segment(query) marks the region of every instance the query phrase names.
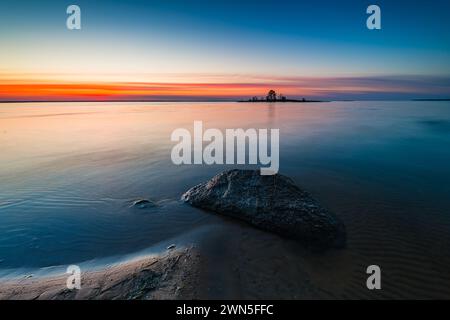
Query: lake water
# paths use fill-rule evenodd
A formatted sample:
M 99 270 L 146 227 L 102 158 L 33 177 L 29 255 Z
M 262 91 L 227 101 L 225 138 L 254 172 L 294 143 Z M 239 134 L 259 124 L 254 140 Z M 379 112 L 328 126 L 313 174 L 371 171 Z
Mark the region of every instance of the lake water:
M 192 186 L 231 166 L 173 166 L 170 157 L 171 148 L 170 133 L 177 128 L 192 129 L 194 120 L 202 120 L 205 128 L 280 128 L 280 173 L 290 176 L 323 204 L 342 218 L 348 228 L 348 245 L 346 249 L 329 257 L 329 264 L 338 263 L 342 267 L 342 255 L 346 255 L 344 267 L 364 278 L 363 266 L 374 264 L 382 266 L 384 279 L 392 284 L 389 296 L 450 297 L 450 102 L 331 102 L 304 104 L 195 103 L 36 103 L 0 105 L 0 277 L 13 271 L 42 268 L 118 256 L 168 244 L 174 239 L 212 223 L 219 223 L 221 218 L 201 212 L 179 202 L 180 195 Z M 144 210 L 130 208 L 130 200 L 145 198 L 158 202 L 158 208 Z M 348 287 L 342 297 L 351 297 L 352 283 Z

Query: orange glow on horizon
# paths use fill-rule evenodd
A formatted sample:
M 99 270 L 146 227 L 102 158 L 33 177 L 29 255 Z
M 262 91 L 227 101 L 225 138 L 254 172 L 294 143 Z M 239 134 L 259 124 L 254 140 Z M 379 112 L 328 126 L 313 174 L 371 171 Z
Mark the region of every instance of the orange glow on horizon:
M 127 82 L 121 83 L 14 83 L 0 83 L 0 100 L 72 100 L 93 99 L 95 100 L 158 99 L 207 97 L 208 98 L 230 98 L 251 97 L 256 95 L 260 96 L 264 95 L 267 90 L 272 88 L 286 95 L 289 94 L 294 95 L 307 94 L 306 90 L 301 90 L 297 87 L 288 85 L 273 86 L 260 83 L 255 84 L 235 83 L 131 83 Z
M 442 94 L 447 92 L 449 88 L 440 84 L 441 80 L 430 78 L 428 85 L 425 78 L 365 77 L 284 77 L 257 75 L 221 75 L 215 74 L 143 75 L 134 77 L 135 81 L 126 80 L 125 76 L 121 79 L 99 80 L 96 75 L 78 78 L 75 74 L 73 80 L 64 80 L 56 75 L 43 74 L 39 76 L 31 74 L 0 74 L 0 101 L 128 101 L 162 101 L 205 100 L 222 99 L 227 100 L 248 99 L 254 96 L 261 98 L 271 89 L 289 98 L 308 98 L 347 97 L 393 93 L 413 96 L 421 93 L 426 94 Z

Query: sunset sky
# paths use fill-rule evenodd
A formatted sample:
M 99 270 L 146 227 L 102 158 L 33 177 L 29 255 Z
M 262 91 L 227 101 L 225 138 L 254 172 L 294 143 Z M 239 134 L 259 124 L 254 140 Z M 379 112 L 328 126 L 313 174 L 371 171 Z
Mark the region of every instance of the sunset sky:
M 166 1 L 47 1 L 1 0 L 0 5 L 0 101 L 35 100 L 229 100 L 263 95 L 271 88 L 292 98 L 299 97 L 334 99 L 383 99 L 450 98 L 450 0 L 424 1 L 300 1 Z M 378 4 L 382 11 L 382 30 L 369 31 L 366 27 L 366 7 L 371 4 Z M 82 13 L 82 30 L 67 30 L 66 25 L 66 7 L 71 4 L 80 5 Z

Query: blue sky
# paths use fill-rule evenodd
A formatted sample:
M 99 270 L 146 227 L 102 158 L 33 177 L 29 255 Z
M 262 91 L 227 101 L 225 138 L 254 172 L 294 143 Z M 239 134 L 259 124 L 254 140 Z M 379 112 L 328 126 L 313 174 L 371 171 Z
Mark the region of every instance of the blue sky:
M 218 75 L 227 81 L 245 81 L 256 76 L 291 77 L 353 77 L 408 76 L 415 80 L 414 76 L 429 76 L 428 85 L 439 85 L 436 79 L 450 77 L 450 1 L 398 1 L 331 1 L 327 0 L 305 1 L 177 1 L 105 1 L 43 1 L 3 0 L 0 4 L 0 41 L 5 49 L 0 52 L 0 71 L 4 78 L 19 74 L 72 76 L 77 79 L 107 79 L 113 81 L 172 81 L 168 75 L 182 74 L 187 82 L 203 81 L 206 75 Z M 82 31 L 70 31 L 65 28 L 65 8 L 71 4 L 80 5 L 82 12 Z M 366 25 L 366 7 L 371 4 L 380 5 L 382 12 L 382 30 L 367 30 Z

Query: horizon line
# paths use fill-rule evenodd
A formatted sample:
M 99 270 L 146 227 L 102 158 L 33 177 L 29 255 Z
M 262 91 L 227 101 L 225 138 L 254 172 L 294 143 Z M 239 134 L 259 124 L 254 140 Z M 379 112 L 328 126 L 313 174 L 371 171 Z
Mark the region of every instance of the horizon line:
M 198 103 L 203 102 L 229 102 L 244 103 L 246 102 L 252 103 L 254 102 L 245 100 L 225 99 L 207 99 L 205 100 L 0 100 L 0 104 L 13 103 L 82 103 L 86 102 L 101 103 L 109 103 L 131 102 L 152 103 L 171 102 L 169 103 L 180 102 L 194 102 Z M 407 99 L 331 99 L 316 101 L 312 101 L 317 103 L 326 102 L 347 102 L 370 101 L 436 101 L 436 102 L 443 101 L 450 101 L 450 98 L 409 98 Z M 265 102 L 270 103 L 288 103 L 290 102 L 272 101 L 257 101 L 261 103 Z

